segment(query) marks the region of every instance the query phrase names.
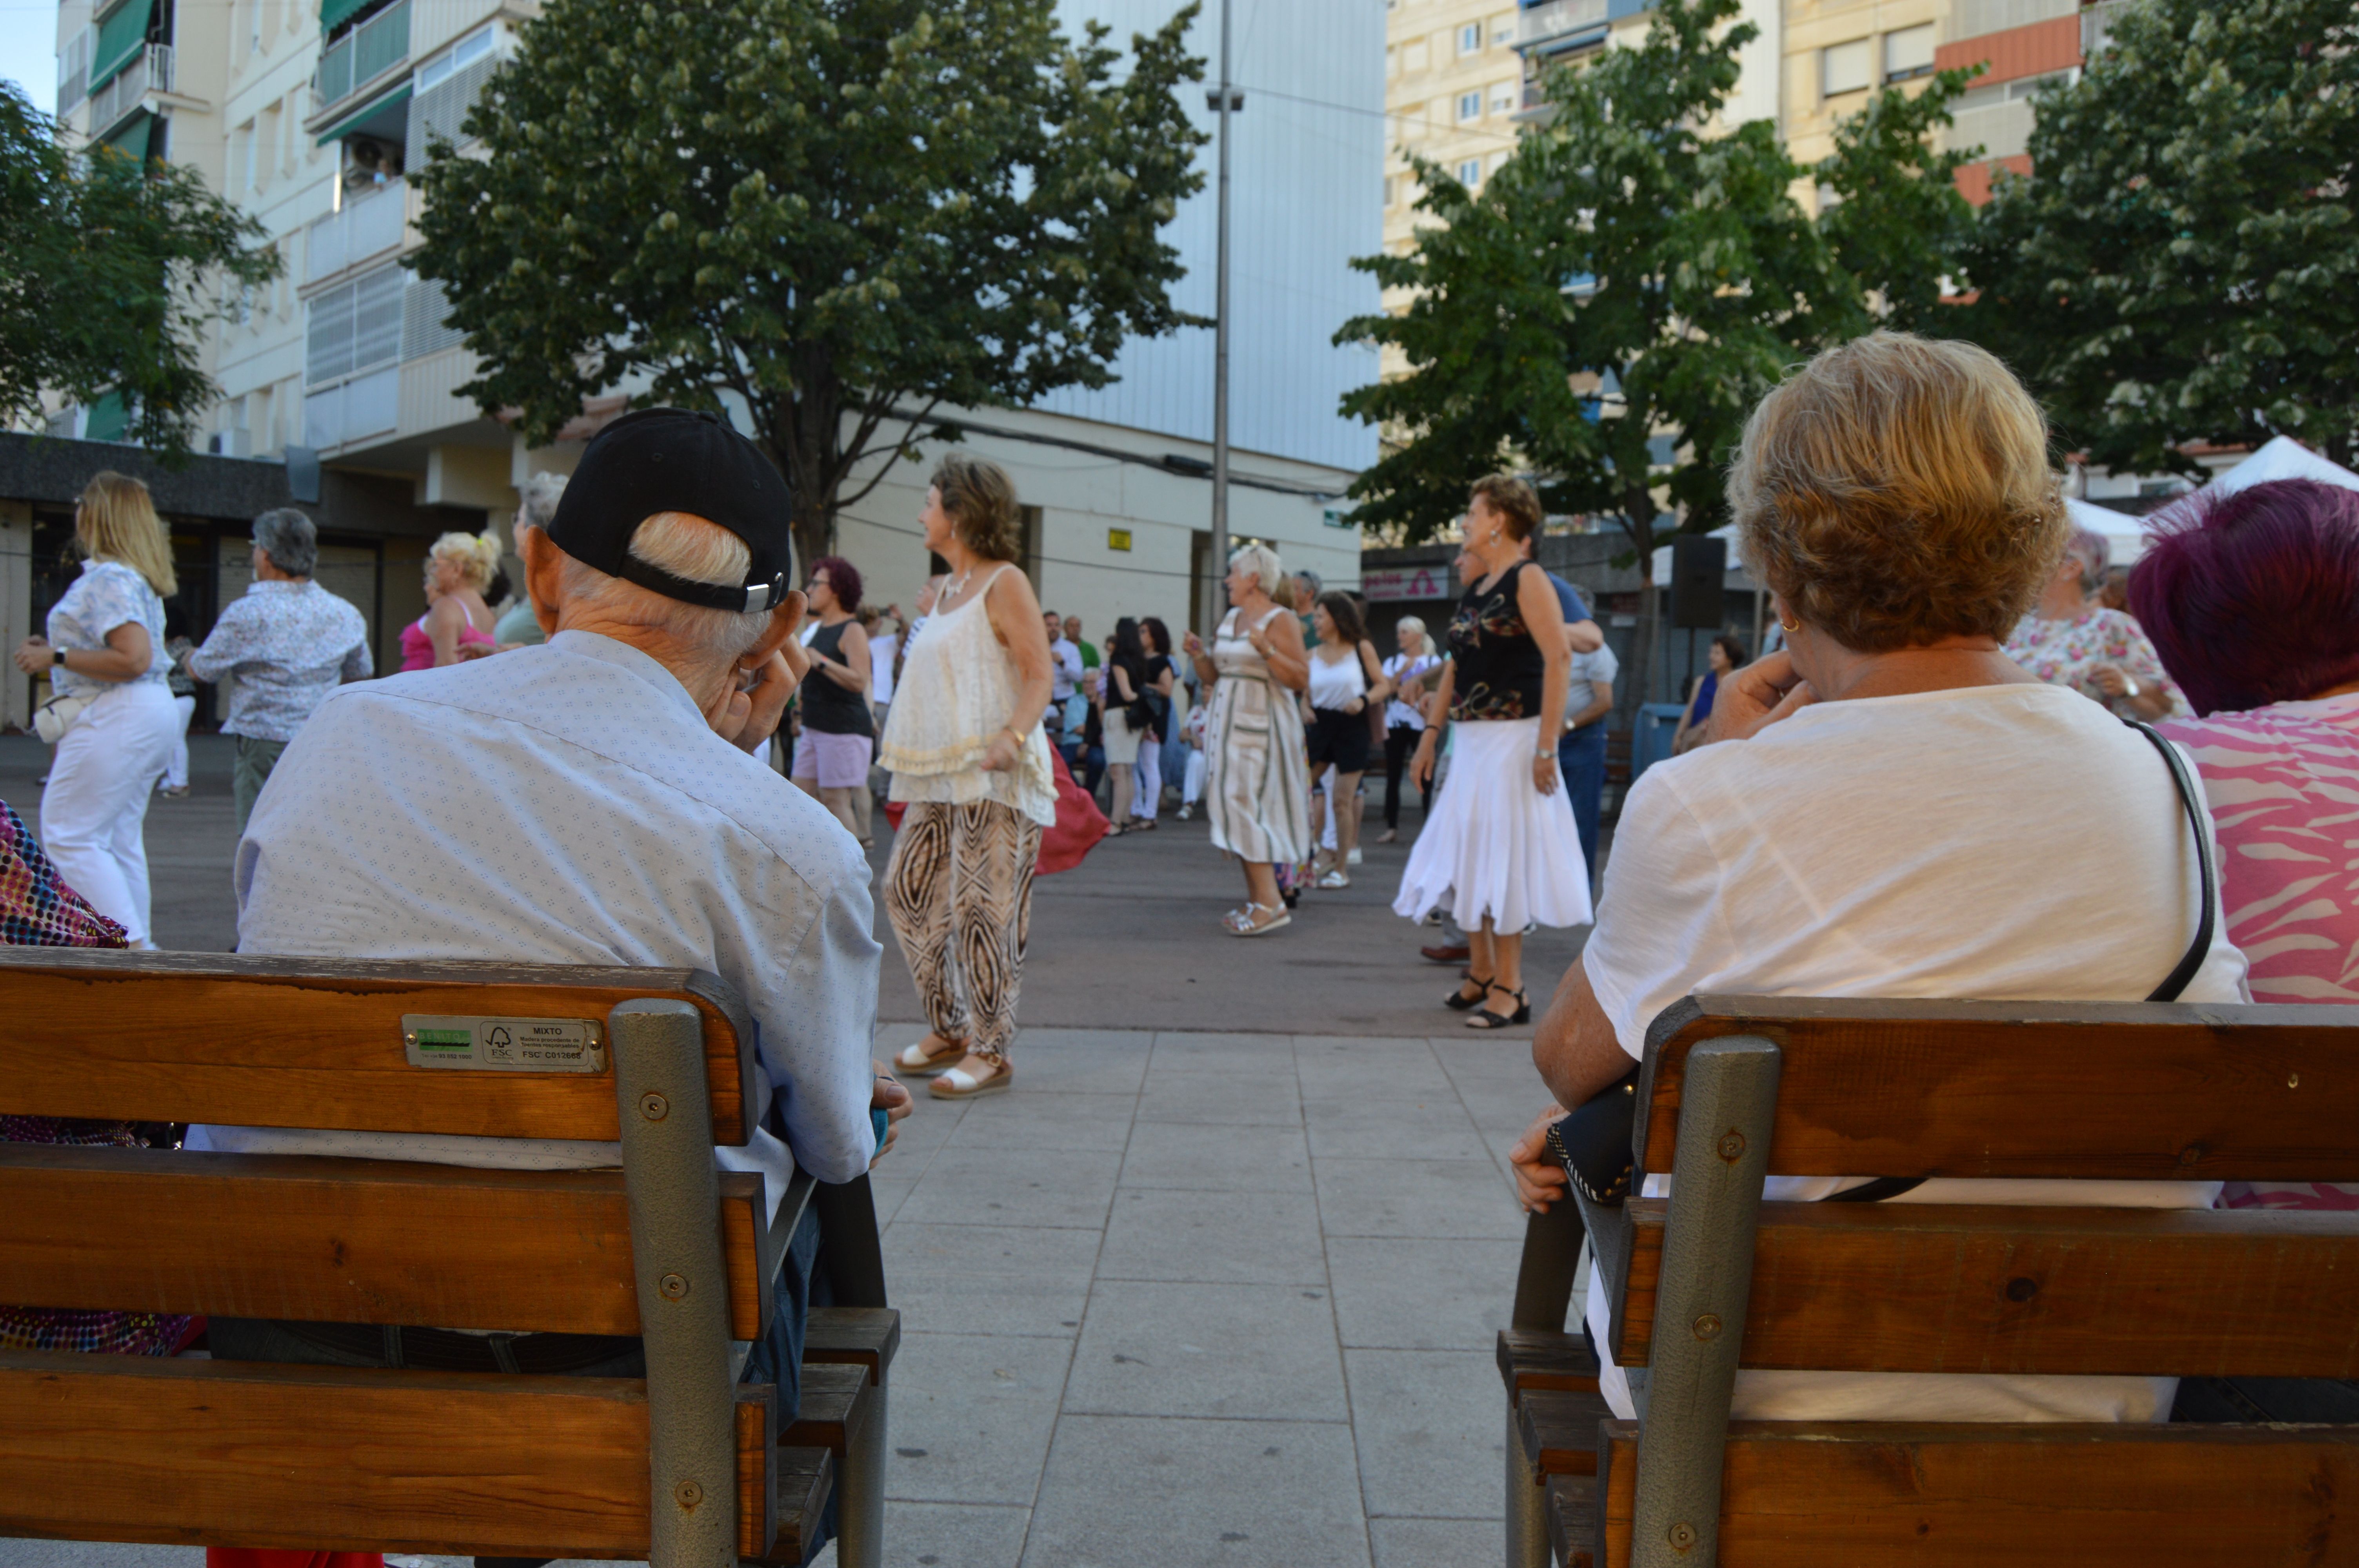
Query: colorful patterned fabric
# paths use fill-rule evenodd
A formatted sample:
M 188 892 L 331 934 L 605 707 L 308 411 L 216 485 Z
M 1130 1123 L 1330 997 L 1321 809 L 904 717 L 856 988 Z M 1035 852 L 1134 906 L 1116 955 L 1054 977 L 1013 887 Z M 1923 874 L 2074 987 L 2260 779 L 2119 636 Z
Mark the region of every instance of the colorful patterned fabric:
M 1545 659 L 1522 616 L 1518 597 L 1522 570 L 1535 564 L 1519 561 L 1486 587 L 1478 579 L 1462 597 L 1445 637 L 1455 666 L 1450 717 L 1453 720 L 1518 720 L 1538 715 L 1544 685 Z
M 2354 899 L 2346 843 L 2359 811 L 2359 694 L 2166 722 L 2158 728 L 2187 750 L 2198 765 L 2214 820 L 2228 935 L 2245 953 L 2253 1000 L 2266 1003 L 2359 1003 L 2359 899 Z M 2223 1194 L 2223 1206 L 2359 1210 L 2359 1186 L 2306 1183 L 2230 1184 Z
M 46 624 L 47 639 L 53 647 L 71 651 L 94 651 L 107 647 L 106 635 L 122 625 L 136 623 L 147 630 L 151 652 L 150 668 L 136 680 L 165 686 L 171 657 L 165 650 L 165 615 L 161 600 L 136 569 L 116 561 L 85 560 L 75 581 L 49 611 Z M 49 671 L 53 692 L 60 697 L 95 697 L 125 683 L 104 681 L 59 666 Z
M 0 801 L 0 944 L 14 946 L 125 947 L 124 928 L 95 911 L 64 882 L 14 810 Z M 0 1348 L 161 1355 L 175 1354 L 192 1335 L 194 1322 L 186 1316 L 114 1311 L 0 1306 Z M 128 1122 L 0 1114 L 0 1141 L 58 1145 L 138 1148 L 141 1142 Z
M 2024 617 L 2001 650 L 2009 659 L 2047 684 L 2068 687 L 2110 708 L 2113 702 L 2093 678 L 2093 671 L 2106 665 L 2118 668 L 2144 687 L 2159 689 L 2169 700 L 2169 715 L 2189 712 L 2184 697 L 2164 672 L 2158 655 L 2134 618 L 2121 611 L 2099 607 L 2077 620 L 2048 620 L 2036 615 Z

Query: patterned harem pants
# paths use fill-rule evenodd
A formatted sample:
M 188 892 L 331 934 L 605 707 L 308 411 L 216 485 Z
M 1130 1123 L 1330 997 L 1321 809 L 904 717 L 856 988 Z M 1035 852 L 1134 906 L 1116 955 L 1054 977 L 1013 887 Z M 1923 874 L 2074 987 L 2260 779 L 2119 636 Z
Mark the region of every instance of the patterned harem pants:
M 935 1033 L 946 1041 L 963 1041 L 971 1052 L 995 1064 L 1004 1062 L 1013 1035 L 1041 827 L 1027 816 L 995 800 L 959 805 L 914 801 L 907 806 L 885 875 L 887 914 Z

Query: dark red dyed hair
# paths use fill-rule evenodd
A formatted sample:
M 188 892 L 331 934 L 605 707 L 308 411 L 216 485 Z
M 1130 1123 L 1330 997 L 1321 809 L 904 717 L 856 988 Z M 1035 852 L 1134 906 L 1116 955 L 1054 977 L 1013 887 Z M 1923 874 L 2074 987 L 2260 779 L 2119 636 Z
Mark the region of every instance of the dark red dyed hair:
M 847 560 L 838 556 L 827 556 L 812 561 L 806 581 L 823 569 L 828 573 L 832 590 L 841 609 L 849 613 L 856 613 L 860 607 L 863 589 L 861 573 Z
M 2229 494 L 2200 490 L 2157 520 L 2156 537 L 2128 578 L 2128 604 L 2198 714 L 2245 710 L 2277 702 L 2304 699 L 2359 677 L 2359 492 L 2304 479 L 2261 483 Z

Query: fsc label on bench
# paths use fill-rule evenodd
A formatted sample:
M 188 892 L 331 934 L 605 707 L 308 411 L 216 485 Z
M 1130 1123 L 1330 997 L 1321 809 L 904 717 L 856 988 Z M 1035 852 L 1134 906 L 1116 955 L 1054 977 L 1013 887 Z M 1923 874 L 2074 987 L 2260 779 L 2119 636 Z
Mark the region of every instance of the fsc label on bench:
M 406 1056 L 410 1065 L 431 1068 L 495 1071 L 596 1073 L 605 1071 L 602 1022 L 596 1020 L 405 1014 L 402 1019 Z

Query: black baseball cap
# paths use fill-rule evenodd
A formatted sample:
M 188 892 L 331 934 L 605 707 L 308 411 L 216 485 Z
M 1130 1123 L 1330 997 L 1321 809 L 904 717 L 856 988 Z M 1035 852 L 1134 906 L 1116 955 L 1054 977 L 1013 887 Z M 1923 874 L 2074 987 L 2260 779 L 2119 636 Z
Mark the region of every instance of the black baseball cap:
M 609 424 L 589 442 L 546 531 L 565 554 L 594 568 L 676 600 L 731 611 L 769 611 L 785 600 L 793 573 L 790 503 L 788 488 L 777 468 L 756 446 L 713 413 L 659 407 L 631 412 Z M 642 521 L 662 512 L 680 512 L 707 520 L 738 536 L 751 552 L 747 580 L 743 588 L 690 581 L 628 555 L 628 541 Z

